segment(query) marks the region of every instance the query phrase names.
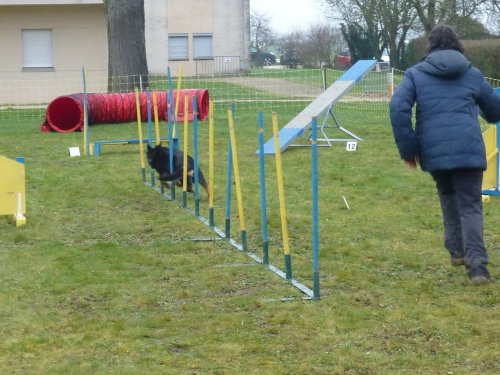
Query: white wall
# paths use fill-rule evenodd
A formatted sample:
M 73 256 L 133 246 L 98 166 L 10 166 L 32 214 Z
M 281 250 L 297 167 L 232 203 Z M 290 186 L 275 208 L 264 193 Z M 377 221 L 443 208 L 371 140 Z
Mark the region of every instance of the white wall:
M 168 28 L 167 1 L 163 0 L 144 0 L 145 16 L 145 27 L 146 51 L 149 73 L 152 74 L 166 74 L 168 62 Z
M 107 76 L 108 61 L 106 21 L 102 4 L 90 5 L 0 6 L 0 45 L 2 52 L 2 57 L 0 61 L 0 81 L 6 81 L 13 82 L 18 81 L 27 82 L 31 80 L 39 81 L 44 87 L 42 91 L 43 95 L 49 98 L 59 95 L 64 91 L 71 94 L 75 90 L 82 91 L 82 67 L 86 67 L 89 77 L 100 77 Z M 51 29 L 53 46 L 53 69 L 23 69 L 22 62 L 22 29 Z M 0 103 L 30 100 L 30 90 L 18 85 L 14 85 L 7 90 L 2 86 L 0 93 Z

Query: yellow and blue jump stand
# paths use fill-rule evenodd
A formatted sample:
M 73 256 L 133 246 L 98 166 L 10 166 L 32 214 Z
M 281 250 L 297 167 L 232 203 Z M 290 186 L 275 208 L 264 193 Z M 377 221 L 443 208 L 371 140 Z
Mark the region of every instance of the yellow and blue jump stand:
M 26 220 L 25 216 L 26 210 L 25 167 L 24 163 L 26 159 L 19 157 L 14 160 L 1 156 L 0 157 L 0 170 L 3 178 L 0 181 L 0 215 L 12 215 L 17 226 L 22 226 L 26 224 Z
M 482 194 L 487 197 L 490 196 L 500 196 L 500 156 L 499 152 L 500 144 L 500 122 L 497 122 L 496 125 L 489 127 L 483 134 L 484 143 L 485 143 L 487 163 L 487 168 L 483 176 Z M 500 95 L 500 88 L 496 88 L 495 90 L 498 95 Z

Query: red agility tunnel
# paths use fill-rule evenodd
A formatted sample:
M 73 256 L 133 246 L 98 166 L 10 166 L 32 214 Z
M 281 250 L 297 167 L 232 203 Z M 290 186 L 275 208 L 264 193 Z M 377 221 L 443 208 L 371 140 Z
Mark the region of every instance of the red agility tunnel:
M 127 93 L 111 93 L 101 94 L 93 93 L 87 94 L 88 124 L 117 123 L 133 122 L 137 120 L 136 100 L 134 91 Z M 41 131 L 72 132 L 78 130 L 82 130 L 84 126 L 84 94 L 79 93 L 70 95 L 57 97 L 48 105 L 45 120 L 41 127 Z M 202 121 L 207 120 L 209 104 L 209 95 L 208 90 L 195 89 L 179 90 L 179 107 L 177 121 L 184 121 L 184 106 L 185 96 L 188 95 L 188 121 L 193 121 L 193 99 L 196 95 L 198 108 L 198 120 Z M 160 119 L 167 121 L 167 103 L 168 93 L 164 92 L 156 92 L 158 112 Z M 147 119 L 147 94 L 143 91 L 139 96 L 142 121 Z M 178 91 L 174 90 L 173 104 L 177 101 Z M 151 93 L 150 100 L 151 113 L 153 114 L 153 97 Z

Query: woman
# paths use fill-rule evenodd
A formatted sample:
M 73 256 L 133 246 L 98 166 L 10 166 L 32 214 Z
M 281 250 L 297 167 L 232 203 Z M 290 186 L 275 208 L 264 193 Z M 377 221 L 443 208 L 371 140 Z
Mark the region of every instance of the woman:
M 463 47 L 454 31 L 449 26 L 437 25 L 428 36 L 427 55 L 418 63 L 407 70 L 390 103 L 390 117 L 396 144 L 401 157 L 409 168 L 416 168 L 419 163 L 423 171 L 429 172 L 435 181 L 442 211 L 444 226 L 444 246 L 450 252 L 452 266 L 465 265 L 469 278 L 473 284 L 485 284 L 493 281 L 487 268 L 488 258 L 483 239 L 483 220 L 481 192 L 483 173 L 487 166 L 483 139 L 478 119 L 479 109 L 484 118 L 490 122 L 500 121 L 500 99 L 478 69 L 474 67 L 463 55 Z M 412 125 L 412 108 L 416 103 L 416 118 L 415 129 Z

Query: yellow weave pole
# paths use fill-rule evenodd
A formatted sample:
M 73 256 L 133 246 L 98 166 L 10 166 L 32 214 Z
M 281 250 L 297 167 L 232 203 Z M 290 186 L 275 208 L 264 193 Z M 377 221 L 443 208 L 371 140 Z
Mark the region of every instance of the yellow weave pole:
M 229 108 L 228 113 L 228 120 L 229 126 L 232 157 L 236 191 L 237 197 L 239 216 L 240 229 L 240 233 L 242 240 L 242 246 L 243 250 L 247 251 L 247 244 L 246 227 L 244 213 L 239 171 L 237 153 L 234 125 L 233 114 Z
M 214 210 L 214 103 L 212 98 L 209 101 L 209 224 L 211 227 L 215 227 Z
M 157 97 L 157 93 L 155 90 L 153 93 L 153 105 L 154 115 L 155 127 L 156 141 L 156 145 L 160 145 L 161 143 L 160 135 L 159 118 L 158 114 Z
M 138 134 L 140 154 L 141 166 L 143 182 L 146 182 L 145 156 L 144 151 L 142 125 L 141 120 L 140 97 L 138 88 L 136 86 L 135 91 L 136 106 L 137 116 Z
M 292 277 L 291 257 L 289 249 L 289 243 L 287 223 L 285 200 L 282 165 L 279 137 L 278 116 L 276 112 L 272 112 L 272 122 L 274 139 L 275 153 L 277 177 L 279 199 L 281 220 L 284 253 L 285 261 L 286 275 L 287 279 L 291 279 Z
M 174 125 L 172 131 L 172 138 L 176 138 L 176 129 L 175 125 L 177 120 L 179 110 L 180 100 L 180 94 L 182 86 L 182 73 L 183 75 L 182 64 L 179 68 L 178 78 L 177 87 L 177 93 L 175 107 L 175 113 L 174 120 L 175 118 Z
M 188 120 L 189 110 L 188 106 L 189 104 L 189 100 L 188 95 L 185 95 L 184 102 L 184 126 L 183 130 L 184 142 L 183 152 L 184 150 L 183 165 L 183 195 L 182 204 L 183 208 L 187 208 L 187 193 L 188 171 L 188 147 L 189 133 Z

